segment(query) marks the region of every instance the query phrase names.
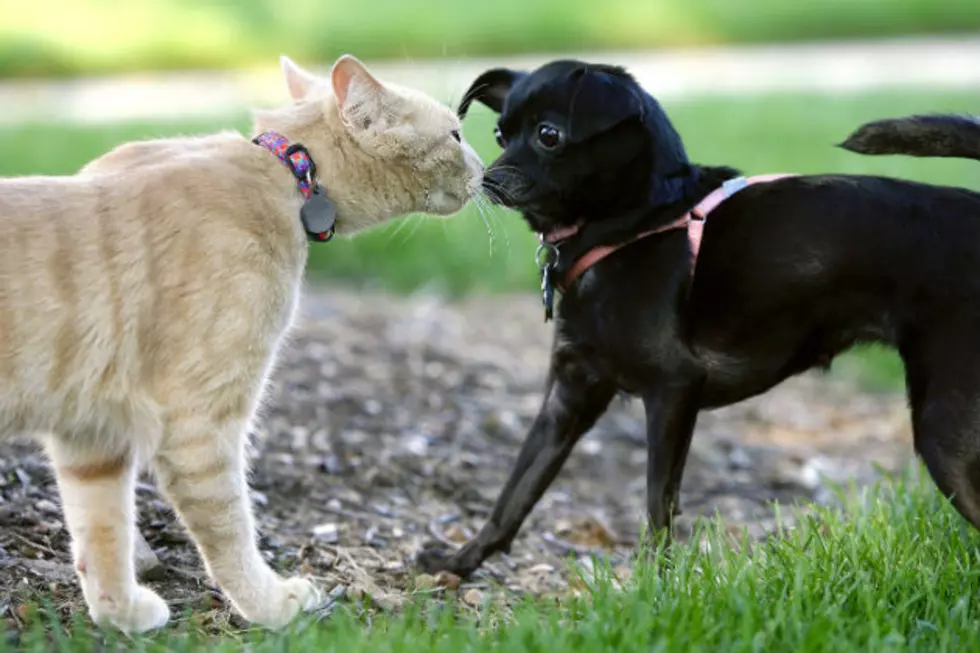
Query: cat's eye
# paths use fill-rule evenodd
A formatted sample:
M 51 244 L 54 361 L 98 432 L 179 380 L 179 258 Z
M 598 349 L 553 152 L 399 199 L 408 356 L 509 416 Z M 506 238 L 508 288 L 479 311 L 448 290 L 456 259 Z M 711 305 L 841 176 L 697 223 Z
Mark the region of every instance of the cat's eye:
M 560 129 L 548 123 L 543 123 L 538 127 L 537 136 L 538 142 L 544 149 L 551 150 L 557 148 L 563 142 L 563 135 Z
M 495 138 L 498 145 L 500 147 L 503 149 L 506 148 L 506 141 L 500 128 L 501 127 L 496 127 L 494 131 Z
M 452 130 L 451 133 L 452 138 L 458 143 L 461 143 L 461 134 L 459 130 Z

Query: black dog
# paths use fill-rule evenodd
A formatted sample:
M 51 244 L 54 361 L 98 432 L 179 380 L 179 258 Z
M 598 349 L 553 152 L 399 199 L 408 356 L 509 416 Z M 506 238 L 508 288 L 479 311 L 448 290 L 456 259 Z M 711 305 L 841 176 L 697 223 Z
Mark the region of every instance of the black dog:
M 651 528 L 665 529 L 676 512 L 682 474 L 698 412 L 760 394 L 789 377 L 820 366 L 857 343 L 876 341 L 896 347 L 904 361 L 917 451 L 939 487 L 974 526 L 980 527 L 980 193 L 874 176 L 836 175 L 797 176 L 748 186 L 717 206 L 705 224 L 697 260 L 686 231 L 675 223 L 699 201 L 738 173 L 733 169 L 689 164 L 680 138 L 660 106 L 621 68 L 558 60 L 529 74 L 494 68 L 477 79 L 458 109 L 462 116 L 474 99 L 500 113 L 497 135 L 504 153 L 486 170 L 485 191 L 500 204 L 519 210 L 532 229 L 557 244 L 558 264 L 546 272 L 545 295 L 553 284 L 569 283 L 558 309 L 545 400 L 490 518 L 477 536 L 450 558 L 433 549 L 422 553 L 418 562 L 430 572 L 443 569 L 466 576 L 494 552 L 507 551 L 519 527 L 575 446 L 619 391 L 641 397 L 646 410 L 648 441 L 647 502 Z M 857 152 L 980 158 L 980 123 L 970 118 L 935 116 L 882 121 L 861 127 L 842 146 Z M 569 281 L 569 270 L 597 246 L 626 244 Z

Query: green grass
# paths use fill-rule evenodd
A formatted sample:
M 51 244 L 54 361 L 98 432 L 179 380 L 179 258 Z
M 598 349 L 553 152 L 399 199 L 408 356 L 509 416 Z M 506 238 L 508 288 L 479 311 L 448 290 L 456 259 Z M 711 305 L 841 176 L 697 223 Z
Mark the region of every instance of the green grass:
M 236 67 L 272 63 L 283 50 L 304 62 L 327 62 L 343 52 L 352 52 L 364 58 L 443 56 L 455 57 L 535 51 L 648 48 L 726 43 L 883 36 L 925 33 L 967 32 L 980 28 L 980 14 L 974 0 L 809 0 L 802 2 L 775 2 L 767 0 L 603 0 L 601 11 L 593 0 L 496 0 L 492 2 L 464 2 L 460 0 L 362 0 L 352 3 L 339 0 L 237 0 L 233 2 L 192 2 L 188 0 L 52 0 L 42 3 L 0 0 L 0 76 L 63 75 L 203 67 Z
M 608 569 L 582 574 L 586 588 L 581 596 L 552 600 L 527 600 L 510 610 L 486 606 L 478 615 L 424 598 L 401 614 L 374 614 L 369 622 L 349 604 L 325 623 L 278 634 L 255 632 L 214 641 L 180 628 L 127 643 L 132 650 L 185 652 L 249 650 L 255 653 L 295 651 L 401 651 L 490 652 L 697 651 L 979 651 L 980 536 L 936 493 L 929 479 L 910 474 L 864 493 L 846 495 L 843 509 L 819 509 L 798 526 L 753 547 L 736 547 L 715 521 L 706 524 L 703 535 L 710 552 L 702 552 L 697 544 L 677 545 L 669 564 L 638 564 L 622 590 L 617 588 Z M 81 624 L 69 637 L 44 635 L 44 619 L 39 617 L 21 644 L 24 651 L 89 651 L 104 638 Z

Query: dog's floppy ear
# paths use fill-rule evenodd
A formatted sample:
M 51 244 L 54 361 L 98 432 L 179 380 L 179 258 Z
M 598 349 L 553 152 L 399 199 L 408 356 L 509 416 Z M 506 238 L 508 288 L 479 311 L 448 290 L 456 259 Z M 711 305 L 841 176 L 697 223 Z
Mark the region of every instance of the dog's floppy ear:
M 621 69 L 604 69 L 604 67 L 591 66 L 574 73 L 581 76 L 581 80 L 575 91 L 569 111 L 568 140 L 573 143 L 585 141 L 616 126 L 625 120 L 635 117 L 643 118 L 644 103 L 631 78 Z
M 460 119 L 465 117 L 469 107 L 473 101 L 479 101 L 494 111 L 499 114 L 502 110 L 505 98 L 514 84 L 529 73 L 503 68 L 495 68 L 485 72 L 478 77 L 464 95 L 457 110 Z

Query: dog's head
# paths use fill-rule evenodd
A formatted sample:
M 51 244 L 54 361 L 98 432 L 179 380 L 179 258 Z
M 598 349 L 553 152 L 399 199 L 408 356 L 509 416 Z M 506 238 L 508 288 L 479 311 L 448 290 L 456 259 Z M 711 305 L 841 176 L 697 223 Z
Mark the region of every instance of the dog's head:
M 622 68 L 562 59 L 545 65 L 530 73 L 499 68 L 485 72 L 475 80 L 459 104 L 458 113 L 463 118 L 473 101 L 481 102 L 500 115 L 495 135 L 504 153 L 486 169 L 483 188 L 493 201 L 522 212 L 533 230 L 558 238 L 567 230 L 590 220 L 600 220 L 649 203 L 669 204 L 682 198 L 683 178 L 691 172 L 681 139 L 658 103 Z

